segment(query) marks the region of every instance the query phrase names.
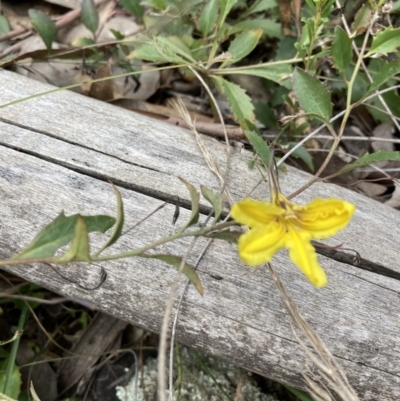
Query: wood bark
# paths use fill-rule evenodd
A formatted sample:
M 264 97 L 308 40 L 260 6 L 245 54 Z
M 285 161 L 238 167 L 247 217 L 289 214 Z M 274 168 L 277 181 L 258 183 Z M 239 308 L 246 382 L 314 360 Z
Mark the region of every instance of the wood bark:
M 198 187 L 202 184 L 219 191 L 219 183 L 204 161 L 195 138 L 191 132 L 71 92 L 63 91 L 25 99 L 55 88 L 5 71 L 0 71 L 1 103 L 26 100 L 0 109 L 0 257 L 6 258 L 22 250 L 40 230 L 63 210 L 67 214 L 114 214 L 115 200 L 108 179 L 119 187 L 125 204 L 126 228 L 131 227 L 167 200 L 168 205 L 118 241 L 112 252 L 133 249 L 175 232 L 176 227 L 171 224 L 177 195 L 188 209 L 190 198 L 186 188 L 177 177 L 181 176 Z M 273 264 L 303 315 L 318 333 L 344 368 L 352 385 L 362 400 L 395 400 L 400 398 L 400 317 L 399 313 L 400 267 L 398 261 L 400 237 L 399 212 L 357 193 L 331 184 L 317 183 L 294 200 L 298 203 L 306 203 L 317 197 L 337 197 L 356 204 L 357 210 L 351 224 L 336 236 L 323 243 L 331 245 L 341 244 L 360 253 L 362 260 L 358 266 L 352 265 L 353 254 L 338 250 L 322 251 L 319 259 L 328 275 L 329 285 L 322 289 L 315 289 L 296 268 L 283 250 L 274 257 Z M 304 389 L 304 383 L 300 375 L 308 361 L 292 334 L 291 321 L 266 270 L 251 272 L 239 260 L 235 246 L 221 241 L 214 241 L 199 265 L 199 272 L 206 294 L 201 298 L 192 287 L 186 292 L 177 327 L 177 340 L 193 347 L 284 383 Z M 97 291 L 86 291 L 60 278 L 46 265 L 10 266 L 7 270 L 65 296 L 90 302 L 100 310 L 131 323 L 155 332 L 159 331 L 170 286 L 176 274 L 175 270 L 155 260 L 132 258 L 102 264 L 109 274 L 106 282 Z M 247 196 L 256 187 L 251 196 L 260 199 L 269 199 L 267 184 L 260 183 L 259 173 L 246 167 L 251 154 L 232 148 L 228 187 L 235 201 Z M 99 281 L 99 264 L 62 266 L 63 273 L 88 288 Z M 289 167 L 287 173 L 280 174 L 280 185 L 284 194 L 291 194 L 311 177 L 307 174 Z M 202 137 L 203 144 L 225 170 L 225 145 L 210 137 Z M 183 239 L 156 249 L 160 252 L 184 255 L 191 240 Z M 206 241 L 199 239 L 188 261 L 195 261 Z M 92 235 L 93 248 L 105 241 L 106 235 Z M 177 225 L 183 225 L 190 215 L 190 210 L 182 210 Z M 203 216 L 211 209 L 202 199 L 201 208 Z M 185 280 L 181 279 L 179 296 Z

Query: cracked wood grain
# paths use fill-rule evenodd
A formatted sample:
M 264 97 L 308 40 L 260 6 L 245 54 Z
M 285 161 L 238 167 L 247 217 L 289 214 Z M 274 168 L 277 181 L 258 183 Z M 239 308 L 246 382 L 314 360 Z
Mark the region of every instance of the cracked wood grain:
M 0 255 L 5 258 L 21 250 L 44 225 L 49 223 L 62 209 L 67 213 L 114 213 L 115 201 L 107 178 L 119 184 L 125 204 L 126 226 L 132 226 L 167 199 L 173 202 L 116 244 L 116 251 L 137 247 L 172 233 L 176 229 L 171 223 L 176 195 L 188 203 L 190 197 L 176 176 L 182 176 L 196 186 L 202 184 L 218 190 L 218 184 L 202 159 L 195 140 L 189 132 L 70 92 L 61 92 L 0 109 Z M 265 269 L 250 273 L 239 260 L 234 246 L 216 240 L 200 264 L 199 273 L 205 289 L 205 297 L 200 297 L 191 287 L 185 298 L 177 329 L 178 341 L 293 386 L 303 387 L 300 375 L 307 361 L 291 334 L 290 322 L 275 288 Z M 377 274 L 333 259 L 333 255 L 318 257 L 328 274 L 329 286 L 320 290 L 315 290 L 292 264 L 284 252 L 280 252 L 272 261 L 302 313 L 323 339 L 345 369 L 362 400 L 398 399 L 400 395 L 400 371 L 398 362 L 400 350 L 399 282 L 396 275 Z M 158 262 L 145 259 L 127 259 L 102 264 L 108 273 L 108 279 L 98 291 L 87 292 L 63 280 L 44 265 L 10 267 L 6 269 L 65 296 L 91 302 L 104 312 L 157 332 L 160 326 L 169 287 L 176 271 Z M 301 204 L 317 197 L 339 197 L 358 205 L 352 223 L 337 236 L 323 243 L 356 249 L 364 260 L 399 274 L 398 254 L 400 235 L 398 212 L 361 195 L 333 185 L 318 183 L 295 199 Z M 248 153 L 233 151 L 229 187 L 236 201 L 246 195 L 259 181 L 258 173 L 247 169 Z M 47 90 L 52 87 L 0 70 L 3 103 Z M 98 280 L 99 265 L 63 266 L 63 274 L 69 274 L 82 285 L 89 286 Z M 287 174 L 281 174 L 280 183 L 284 193 L 288 195 L 308 180 L 309 175 L 289 168 Z M 223 166 L 225 145 L 204 136 L 204 142 Z M 188 239 L 159 248 L 160 252 L 185 253 Z M 267 185 L 259 185 L 253 197 L 268 198 Z M 182 210 L 178 225 L 188 218 L 190 211 Z M 97 247 L 105 237 L 99 234 L 92 237 Z M 192 262 L 200 251 L 201 241 L 192 255 Z

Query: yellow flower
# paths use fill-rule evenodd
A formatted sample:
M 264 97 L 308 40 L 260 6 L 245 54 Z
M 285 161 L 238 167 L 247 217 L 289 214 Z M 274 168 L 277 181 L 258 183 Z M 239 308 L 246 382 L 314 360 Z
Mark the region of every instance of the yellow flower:
M 281 248 L 289 248 L 289 255 L 291 259 L 309 279 L 314 286 L 321 287 L 327 284 L 327 278 L 325 272 L 318 262 L 315 250 L 309 240 L 326 238 L 335 234 L 346 226 L 350 220 L 355 210 L 355 206 L 350 203 L 337 199 L 317 199 L 304 206 L 296 205 L 289 201 L 281 194 L 277 193 L 273 198 L 273 203 L 258 201 L 246 198 L 232 207 L 231 216 L 239 223 L 252 228 L 239 238 L 238 248 L 241 259 L 249 265 L 253 266 L 270 261 L 274 254 Z

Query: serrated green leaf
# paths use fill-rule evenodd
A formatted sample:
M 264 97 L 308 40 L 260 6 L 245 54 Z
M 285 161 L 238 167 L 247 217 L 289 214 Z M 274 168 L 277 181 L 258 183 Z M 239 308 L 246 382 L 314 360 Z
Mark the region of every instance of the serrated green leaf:
M 182 272 L 190 281 L 196 288 L 200 295 L 204 295 L 204 290 L 199 277 L 194 267 L 186 262 L 185 263 Z M 182 261 L 182 257 L 174 255 L 166 254 L 153 254 L 155 255 L 147 254 L 138 255 L 138 256 L 148 258 L 160 260 L 170 265 L 171 265 L 177 269 L 179 269 Z
M 337 175 L 344 174 L 357 168 L 366 166 L 373 163 L 385 161 L 396 161 L 400 160 L 400 152 L 396 151 L 381 151 L 371 154 L 367 154 L 361 157 L 354 162 L 343 167 L 335 174 Z
M 400 73 L 400 60 L 396 60 L 388 63 L 383 66 L 379 72 L 375 75 L 374 80 L 371 84 L 369 89 L 369 93 L 376 90 L 389 79 Z
M 219 28 L 221 28 L 224 23 L 226 18 L 234 5 L 237 1 L 238 0 L 220 0 L 220 14 L 219 18 L 218 23 Z
M 225 95 L 234 115 L 239 123 L 242 121 L 247 120 L 254 122 L 255 116 L 253 112 L 254 108 L 250 98 L 242 88 L 238 85 L 228 81 L 220 77 L 216 76 L 212 76 L 212 80 L 213 79 L 219 91 Z
M 218 222 L 223 209 L 223 197 L 220 193 L 216 193 L 210 189 L 202 185 L 200 187 L 202 194 L 206 200 L 210 202 L 214 208 L 214 212 L 215 216 L 214 219 L 214 223 Z
M 32 25 L 35 29 L 45 44 L 47 49 L 50 51 L 52 46 L 52 42 L 54 41 L 56 34 L 56 27 L 54 23 L 49 16 L 38 10 L 30 9 L 29 12 L 29 16 L 31 20 Z
M 111 236 L 107 242 L 96 252 L 96 256 L 100 254 L 103 250 L 112 245 L 118 240 L 121 235 L 123 229 L 124 221 L 124 208 L 123 201 L 121 195 L 119 191 L 115 185 L 111 183 L 117 202 L 117 212 L 116 223 L 114 226 L 114 230 Z
M 86 28 L 90 30 L 90 31 L 94 33 L 97 31 L 99 22 L 99 17 L 97 9 L 95 4 L 93 0 L 82 0 L 81 11 L 81 19 Z
M 0 15 L 0 33 L 1 35 L 6 33 L 10 31 L 10 27 L 7 18 L 4 16 Z
M 188 222 L 180 231 L 182 232 L 187 228 L 192 225 L 197 223 L 199 218 L 199 201 L 200 199 L 199 194 L 193 185 L 181 177 L 177 177 L 179 178 L 181 182 L 183 182 L 188 189 L 190 194 L 191 200 L 191 209 L 192 209 L 190 218 Z
M 65 263 L 73 261 L 84 261 L 89 262 L 91 261 L 90 256 L 89 242 L 88 231 L 87 226 L 82 216 L 78 215 L 76 221 L 74 232 L 74 236 L 70 248 L 65 252 L 66 253 L 57 259 L 59 263 Z
M 135 16 L 139 18 L 142 18 L 144 13 L 144 7 L 140 4 L 142 0 L 120 0 L 120 3 L 123 8 L 130 13 Z
M 232 56 L 232 59 L 224 62 L 221 67 L 222 68 L 227 65 L 241 60 L 249 54 L 257 45 L 262 34 L 262 29 L 252 30 L 246 31 L 236 37 L 231 43 L 228 49 L 228 53 Z
M 293 86 L 296 97 L 302 109 L 307 113 L 311 113 L 320 116 L 325 121 L 329 121 L 332 114 L 332 105 L 329 92 L 325 86 L 315 77 L 309 74 L 300 68 L 296 67 L 293 74 Z
M 239 239 L 239 237 L 244 233 L 237 231 L 223 230 L 221 231 L 210 233 L 205 235 L 206 238 L 220 239 L 228 242 L 237 244 Z
M 203 10 L 199 18 L 199 26 L 204 38 L 212 31 L 216 24 L 218 16 L 218 0 L 211 0 L 206 2 Z
M 371 56 L 373 54 L 380 54 L 387 55 L 387 53 L 395 52 L 400 45 L 400 28 L 393 29 L 392 27 L 388 27 L 381 31 L 373 38 L 371 46 L 369 51 L 365 57 Z
M 247 19 L 249 20 L 242 21 L 232 26 L 232 34 L 240 31 L 244 31 L 258 29 L 262 29 L 264 34 L 269 37 L 279 38 L 278 39 L 282 38 L 281 25 L 275 21 L 271 19 Z
M 350 64 L 352 57 L 352 41 L 347 34 L 340 26 L 336 26 L 335 31 L 334 41 L 332 47 L 332 55 L 333 61 L 337 69 L 342 72 L 345 71 Z
M 266 169 L 268 169 L 270 165 L 270 155 L 271 153 L 270 148 L 265 141 L 257 132 L 248 130 L 243 131 L 257 154 L 261 159 Z
M 239 70 L 234 70 L 229 73 L 232 74 L 240 74 L 258 76 L 275 82 L 289 89 L 293 88 L 292 87 L 292 83 L 290 78 L 292 77 L 293 70 L 291 66 L 287 64 L 281 65 L 264 66 L 259 68 L 252 67 Z
M 77 214 L 71 216 L 67 216 L 62 212 L 59 216 L 43 229 L 39 233 L 25 250 L 13 257 L 16 258 L 39 258 L 52 257 L 59 248 L 71 241 L 74 235 L 75 226 L 79 215 Z M 94 216 L 80 216 L 86 223 L 88 232 L 105 232 L 115 224 L 115 219 L 112 217 L 104 215 L 96 215 Z
M 298 158 L 304 161 L 311 171 L 314 172 L 314 168 L 313 161 L 312 157 L 308 151 L 304 146 L 300 146 L 293 152 L 291 154 L 292 157 Z M 293 148 L 293 147 L 298 144 L 295 142 L 291 142 L 287 145 L 289 145 L 289 150 Z

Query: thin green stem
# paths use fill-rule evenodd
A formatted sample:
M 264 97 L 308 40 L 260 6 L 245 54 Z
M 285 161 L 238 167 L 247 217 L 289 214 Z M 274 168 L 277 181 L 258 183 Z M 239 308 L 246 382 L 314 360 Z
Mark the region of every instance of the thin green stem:
M 172 241 L 180 238 L 187 237 L 196 237 L 204 235 L 214 231 L 230 227 L 238 223 L 231 221 L 230 222 L 222 223 L 208 227 L 203 228 L 193 232 L 176 233 L 168 237 L 162 238 L 152 243 L 141 248 L 122 253 L 112 255 L 93 257 L 92 261 L 97 262 L 106 261 L 136 256 L 140 255 L 149 250 L 155 247 Z
M 10 388 L 12 383 L 13 372 L 15 364 L 16 357 L 20 342 L 21 336 L 18 336 L 13 343 L 8 362 L 4 384 L 3 393 L 8 396 L 11 396 L 10 392 Z M 20 316 L 18 324 L 18 331 L 19 329 L 22 333 L 29 310 L 26 302 L 24 302 L 22 307 Z
M 237 74 L 241 74 L 245 73 L 246 70 L 251 69 L 257 69 L 265 67 L 271 67 L 279 65 L 283 65 L 295 63 L 299 63 L 303 61 L 301 58 L 295 58 L 291 59 L 262 63 L 253 65 L 249 65 L 240 67 L 229 68 L 219 69 L 210 69 L 208 73 L 216 75 Z

